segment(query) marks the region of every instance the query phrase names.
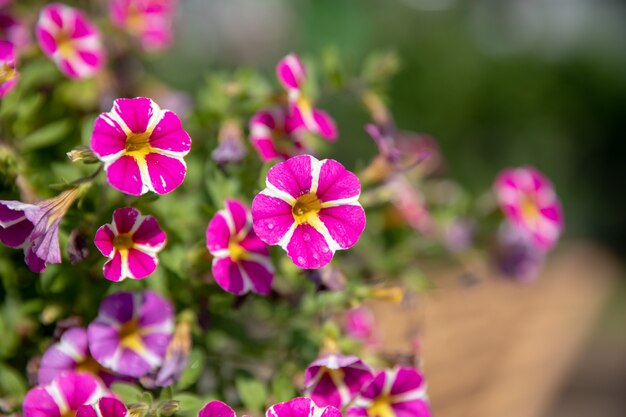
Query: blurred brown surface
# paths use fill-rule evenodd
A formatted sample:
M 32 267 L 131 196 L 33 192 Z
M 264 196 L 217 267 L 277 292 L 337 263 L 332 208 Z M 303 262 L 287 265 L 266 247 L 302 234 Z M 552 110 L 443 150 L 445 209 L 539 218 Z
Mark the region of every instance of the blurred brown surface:
M 384 351 L 390 355 L 411 352 L 411 341 L 419 336 L 433 412 L 436 417 L 543 417 L 588 340 L 592 326 L 614 285 L 619 271 L 613 259 L 594 246 L 579 244 L 564 247 L 552 256 L 541 277 L 534 284 L 522 284 L 491 276 L 469 286 L 460 271 L 428 272 L 437 287 L 412 302 L 401 305 L 378 303 L 374 305 Z M 602 416 L 593 413 L 581 415 Z

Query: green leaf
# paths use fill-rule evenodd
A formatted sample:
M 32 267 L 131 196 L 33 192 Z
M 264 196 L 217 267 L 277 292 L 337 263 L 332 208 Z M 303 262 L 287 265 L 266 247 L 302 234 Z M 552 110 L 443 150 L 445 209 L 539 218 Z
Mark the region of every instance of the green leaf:
M 273 401 L 277 403 L 286 401 L 292 398 L 296 395 L 296 392 L 293 384 L 287 375 L 283 373 L 279 373 L 273 380 L 272 383 L 272 387 Z
M 252 410 L 261 411 L 265 408 L 266 400 L 268 395 L 266 385 L 261 381 L 247 377 L 238 377 L 235 381 L 236 388 L 241 401 L 245 408 Z
M 19 397 L 23 396 L 26 392 L 27 388 L 26 382 L 19 372 L 8 366 L 0 362 L 0 392 L 6 395 L 7 394 L 11 396 Z
M 112 384 L 111 389 L 122 401 L 127 404 L 136 402 L 140 400 L 143 395 L 143 391 L 135 385 L 127 383 L 120 382 L 116 382 Z
M 202 373 L 204 366 L 204 356 L 202 352 L 198 349 L 194 349 L 191 353 L 189 359 L 188 364 L 176 386 L 176 389 L 180 391 L 184 390 L 194 384 L 198 379 Z
M 28 135 L 19 142 L 20 149 L 23 151 L 30 151 L 50 146 L 60 142 L 67 137 L 72 128 L 72 124 L 71 120 L 67 119 L 55 122 L 41 128 Z
M 202 399 L 195 395 L 187 393 L 181 393 L 174 396 L 173 400 L 180 401 L 180 407 L 176 414 L 177 416 L 186 417 L 196 417 L 200 409 L 204 406 L 205 402 Z

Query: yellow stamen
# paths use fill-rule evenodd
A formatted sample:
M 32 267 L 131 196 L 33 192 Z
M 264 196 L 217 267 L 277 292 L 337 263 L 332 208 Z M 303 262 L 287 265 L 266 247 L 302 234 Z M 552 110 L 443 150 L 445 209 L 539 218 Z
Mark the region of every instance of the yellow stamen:
M 96 375 L 103 369 L 101 365 L 90 356 L 88 356 L 76 366 L 76 371 L 81 372 L 87 372 Z
M 369 417 L 396 417 L 391 404 L 391 400 L 389 395 L 381 395 L 374 401 L 367 411 Z
M 71 36 L 69 33 L 60 33 L 56 39 L 57 43 L 57 50 L 60 55 L 64 58 L 69 58 L 76 54 L 76 49 L 73 44 Z
M 119 251 L 120 250 L 127 250 L 134 247 L 134 242 L 130 233 L 121 233 L 123 234 L 116 235 L 113 240 L 113 244 L 115 248 Z
M 129 135 L 126 140 L 125 145 L 125 149 L 127 154 L 134 157 L 143 157 L 151 152 L 151 148 L 149 140 L 151 132 L 147 131 L 142 133 L 134 133 Z
M 539 210 L 536 203 L 533 198 L 529 196 L 522 197 L 521 206 L 521 212 L 522 216 L 526 221 L 530 223 L 534 223 L 538 218 L 540 214 Z
M 139 324 L 137 320 L 130 320 L 122 325 L 119 330 L 120 344 L 123 348 L 127 348 L 136 351 L 141 351 L 143 348 L 143 343 L 140 336 L 140 329 Z
M 237 241 L 232 239 L 229 243 L 229 251 L 232 261 L 236 262 L 243 258 L 245 258 L 247 253 L 245 249 L 239 245 Z
M 294 219 L 298 224 L 309 223 L 309 224 L 314 223 L 318 220 L 317 215 L 321 208 L 321 203 L 315 194 L 308 193 L 298 198 L 292 208 L 292 212 Z
M 0 65 L 0 84 L 2 84 L 10 80 L 14 77 L 16 73 L 14 69 L 7 64 L 6 63 Z

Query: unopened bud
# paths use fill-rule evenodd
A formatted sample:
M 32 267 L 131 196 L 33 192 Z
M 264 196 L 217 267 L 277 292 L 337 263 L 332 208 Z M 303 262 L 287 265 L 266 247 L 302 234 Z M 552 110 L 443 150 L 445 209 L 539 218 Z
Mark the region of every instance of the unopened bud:
M 180 401 L 174 400 L 168 400 L 161 403 L 158 408 L 158 415 L 162 415 L 168 417 L 176 413 L 180 408 Z
M 70 151 L 66 154 L 72 162 L 76 162 L 81 161 L 85 163 L 98 163 L 99 161 L 95 154 L 91 150 L 88 146 L 79 146 L 74 149 Z

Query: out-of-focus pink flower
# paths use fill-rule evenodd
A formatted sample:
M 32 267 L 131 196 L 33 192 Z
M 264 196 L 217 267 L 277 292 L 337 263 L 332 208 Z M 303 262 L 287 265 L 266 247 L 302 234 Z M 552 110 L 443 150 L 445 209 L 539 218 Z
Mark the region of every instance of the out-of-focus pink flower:
M 131 35 L 138 38 L 143 48 L 148 51 L 153 51 L 162 49 L 168 47 L 172 41 L 172 27 L 175 4 L 175 0 L 109 0 L 109 14 L 112 21 L 115 25 L 126 30 Z
M 309 397 L 319 406 L 331 406 L 341 409 L 350 403 L 366 384 L 373 378 L 373 374 L 369 366 L 362 360 L 355 356 L 329 355 L 315 361 L 308 366 L 304 374 L 305 382 L 305 394 Z
M 130 207 L 115 209 L 112 223 L 101 226 L 96 233 L 94 243 L 103 255 L 110 259 L 103 265 L 103 273 L 106 278 L 112 281 L 121 281 L 127 278 L 142 279 L 153 273 L 158 265 L 158 252 L 162 250 L 166 242 L 166 234 L 160 227 L 158 221 L 152 216 L 143 216 L 137 209 Z
M 374 334 L 374 316 L 371 310 L 366 307 L 362 306 L 360 307 L 352 308 L 345 313 L 344 320 L 344 328 L 348 336 L 360 341 L 365 342 L 371 339 Z
M 89 347 L 92 355 L 101 365 L 114 371 L 119 374 L 134 377 L 141 377 L 162 365 L 173 332 L 174 322 L 173 318 L 174 310 L 171 304 L 165 299 L 152 291 L 147 290 L 140 293 L 120 292 L 107 297 L 101 303 L 98 316 L 88 327 L 88 335 Z
M 123 402 L 115 398 L 103 397 L 96 401 L 97 402 L 81 406 L 76 413 L 76 417 L 125 417 L 128 415 L 128 411 Z
M 253 228 L 261 240 L 268 244 L 281 246 L 296 265 L 304 269 L 320 268 L 330 262 L 336 250 L 343 250 L 352 247 L 358 240 L 366 224 L 365 212 L 358 201 L 361 189 L 359 178 L 336 161 L 328 159 L 320 161 L 309 155 L 300 155 L 274 165 L 269 171 L 266 178 L 266 188 L 254 198 L 252 205 Z
M 208 225 L 206 233 L 207 248 L 214 257 L 212 271 L 216 282 L 226 291 L 239 295 L 249 291 L 265 295 L 270 294 L 274 271 L 267 246 L 259 238 L 252 229 L 252 221 L 250 212 L 246 206 L 239 201 L 227 199 L 225 203 L 225 209 L 217 212 Z
M 0 40 L 0 98 L 14 88 L 19 79 L 19 74 L 16 69 L 16 57 L 14 45 L 8 41 Z
M 474 239 L 474 233 L 475 225 L 471 220 L 462 218 L 451 219 L 445 227 L 443 239 L 445 245 L 452 253 L 459 253 L 464 251 L 471 247 Z
M 187 132 L 183 129 L 179 117 L 171 111 L 161 109 L 152 99 L 139 97 L 131 99 L 116 99 L 110 112 L 102 114 L 96 119 L 91 139 L 91 149 L 104 164 L 108 181 L 114 188 L 131 195 L 139 195 L 152 191 L 161 194 L 169 193 L 182 184 L 186 175 L 186 165 L 183 157 L 188 154 L 191 146 L 191 140 Z
M 198 413 L 198 417 L 236 417 L 236 413 L 231 407 L 224 403 L 220 401 L 211 401 L 204 406 Z
M 109 395 L 102 382 L 96 377 L 88 373 L 69 372 L 60 375 L 47 385 L 35 387 L 29 391 L 24 399 L 23 406 L 23 417 L 51 417 L 70 416 L 74 415 L 79 408 L 84 405 L 93 403 L 103 396 Z
M 530 282 L 535 280 L 538 276 L 544 263 L 546 256 L 546 251 L 537 246 L 531 237 L 514 226 L 508 223 L 504 223 L 498 230 L 495 250 L 493 255 L 495 264 L 498 270 L 507 277 L 510 277 L 522 282 Z
M 394 369 L 381 371 L 374 378 L 361 392 L 347 412 L 347 417 L 431 417 L 431 413 L 426 392 L 426 385 L 422 374 L 414 368 L 399 367 Z
M 294 119 L 289 113 L 287 108 L 278 106 L 271 109 L 262 110 L 253 115 L 249 122 L 250 140 L 253 146 L 263 161 L 266 162 L 274 160 L 283 160 L 304 152 L 304 146 L 297 132 L 297 127 L 294 123 Z
M 433 233 L 435 225 L 431 215 L 426 206 L 426 202 L 423 196 L 404 176 L 396 175 L 391 178 L 388 182 L 388 186 L 391 192 L 391 200 L 394 205 L 404 220 L 408 225 L 424 235 L 429 235 Z
M 14 1 L 12 0 L 0 0 L 0 7 L 4 7 L 9 5 Z
M 309 398 L 305 398 L 299 397 L 285 402 L 272 405 L 266 412 L 266 417 L 342 417 L 341 412 L 336 408 L 331 406 L 319 407 Z M 208 416 L 200 416 L 204 417 Z
M 29 31 L 25 24 L 8 13 L 0 11 L 0 40 L 7 40 L 13 44 L 18 52 L 29 45 L 31 41 L 31 39 Z
M 60 3 L 54 3 L 46 6 L 42 9 L 35 30 L 38 43 L 45 55 L 51 58 L 65 75 L 71 78 L 89 78 L 96 74 L 103 66 L 105 59 L 100 33 L 81 11 Z
M 501 172 L 496 179 L 494 187 L 500 206 L 509 222 L 516 227 L 523 233 L 527 233 L 538 247 L 544 250 L 550 250 L 556 243 L 564 226 L 564 221 L 560 202 L 550 181 L 534 167 L 523 167 L 514 169 L 507 169 Z
M 0 201 L 0 240 L 4 245 L 14 248 L 20 248 L 24 250 L 26 264 L 34 272 L 44 272 L 47 263 L 61 263 L 61 256 L 58 236 L 60 221 L 78 196 L 78 188 L 72 188 L 53 198 L 34 204 L 28 204 L 17 201 Z
M 307 77 L 307 71 L 302 61 L 297 54 L 291 53 L 280 60 L 276 67 L 276 73 L 279 80 L 282 85 L 290 94 L 290 98 L 294 99 L 299 96 Z

